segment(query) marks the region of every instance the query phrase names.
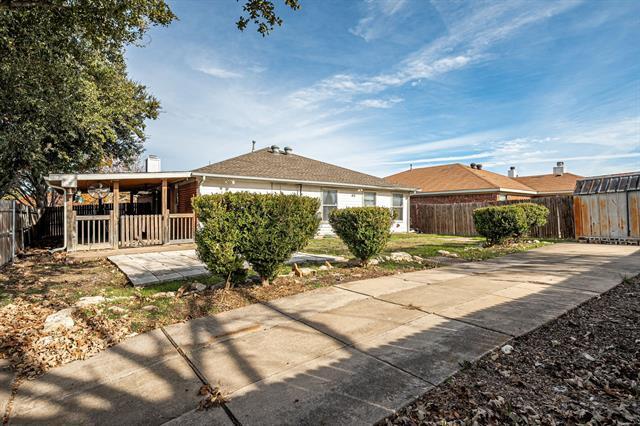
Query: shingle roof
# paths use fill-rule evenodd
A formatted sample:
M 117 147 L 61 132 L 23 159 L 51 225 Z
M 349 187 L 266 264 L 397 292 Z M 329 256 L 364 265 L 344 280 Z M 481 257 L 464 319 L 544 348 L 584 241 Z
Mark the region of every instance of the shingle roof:
M 575 187 L 577 180 L 583 177 L 569 173 L 564 173 L 561 175 L 550 174 L 533 176 L 525 176 L 514 178 L 519 182 L 534 189 L 540 193 L 572 193 Z
M 443 192 L 485 190 L 499 190 L 522 191 L 530 193 L 535 191 L 533 189 L 508 177 L 485 170 L 472 169 L 471 167 L 460 164 L 450 164 L 439 166 L 416 168 L 389 176 L 384 178 L 390 182 L 407 186 L 420 188 L 420 192 Z
M 400 187 L 381 178 L 312 159 L 292 153 L 286 154 L 272 153 L 267 147 L 253 152 L 228 159 L 193 170 L 194 173 L 229 176 L 263 178 L 301 182 L 314 182 L 331 183 L 361 186 L 382 187 L 391 189 Z

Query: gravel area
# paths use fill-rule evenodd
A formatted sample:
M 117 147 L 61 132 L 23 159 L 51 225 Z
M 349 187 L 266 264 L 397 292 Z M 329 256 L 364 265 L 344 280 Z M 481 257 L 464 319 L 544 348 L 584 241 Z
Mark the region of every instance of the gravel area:
M 380 425 L 449 424 L 453 425 L 520 424 L 640 424 L 640 275 L 597 297 L 534 332 L 509 342 L 509 346 L 497 349 L 476 362 L 463 365 L 460 372 L 395 414 L 381 421 Z

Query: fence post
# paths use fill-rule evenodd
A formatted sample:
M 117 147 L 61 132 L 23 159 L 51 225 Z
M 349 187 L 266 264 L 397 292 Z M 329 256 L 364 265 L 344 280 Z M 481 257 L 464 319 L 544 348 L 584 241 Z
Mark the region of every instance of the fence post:
M 16 246 L 15 248 L 16 242 L 16 202 L 14 199 L 12 202 L 12 250 L 11 261 L 12 259 L 12 262 L 16 255 Z

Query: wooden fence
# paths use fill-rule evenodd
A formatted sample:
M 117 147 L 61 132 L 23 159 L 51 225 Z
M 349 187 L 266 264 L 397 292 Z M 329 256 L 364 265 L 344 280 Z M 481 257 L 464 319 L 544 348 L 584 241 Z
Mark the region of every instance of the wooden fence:
M 412 204 L 410 208 L 411 227 L 419 232 L 433 234 L 465 236 L 478 236 L 473 221 L 473 210 L 491 205 L 505 205 L 526 202 L 531 202 L 541 204 L 547 207 L 550 211 L 546 226 L 532 229 L 532 237 L 541 238 L 566 238 L 573 239 L 575 235 L 575 227 L 573 211 L 573 196 L 557 196 L 514 201 L 461 203 L 445 204 L 426 204 L 418 205 Z
M 120 216 L 120 227 L 119 242 L 121 247 L 131 247 L 162 244 L 164 239 L 163 235 L 164 231 L 162 214 L 144 215 Z
M 169 242 L 174 243 L 193 242 L 196 221 L 194 213 L 175 213 L 169 215 Z
M 32 241 L 35 237 L 35 233 L 36 229 L 35 225 L 38 220 L 39 215 L 37 210 L 14 201 L 8 200 L 0 200 L 0 266 L 9 262 L 15 257 L 17 253 L 25 249 Z

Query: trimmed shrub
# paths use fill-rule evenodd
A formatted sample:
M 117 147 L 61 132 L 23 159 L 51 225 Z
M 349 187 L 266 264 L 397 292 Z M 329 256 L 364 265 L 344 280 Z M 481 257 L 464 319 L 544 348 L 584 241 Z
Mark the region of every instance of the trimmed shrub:
M 238 251 L 238 242 L 240 238 L 240 233 L 236 226 L 232 212 L 228 210 L 224 198 L 214 195 L 205 195 L 194 198 L 193 203 L 194 211 L 199 222 L 199 226 L 195 233 L 196 251 L 198 256 L 212 273 L 222 275 L 225 279 L 225 288 L 229 288 L 234 284 L 246 281 L 246 271 L 243 266 L 243 261 Z
M 518 238 L 526 233 L 528 228 L 527 218 L 525 214 L 525 209 L 520 208 L 516 205 L 509 205 L 505 206 L 493 206 L 475 209 L 473 213 L 474 223 L 477 231 L 481 236 L 485 237 L 490 245 L 503 243 L 506 240 L 512 238 Z
M 279 268 L 293 253 L 303 248 L 316 233 L 319 225 L 320 219 L 317 213 L 321 202 L 316 198 L 279 194 L 257 194 L 244 192 L 195 197 L 194 203 L 203 226 L 199 232 L 202 237 L 196 239 L 198 251 L 210 257 L 214 255 L 222 259 L 224 264 L 230 267 L 226 272 L 232 270 L 234 259 L 246 260 L 261 277 L 263 284 L 266 284 L 276 276 Z
M 293 253 L 304 248 L 317 232 L 320 221 L 318 214 L 320 199 L 295 195 L 236 193 L 224 195 L 230 198 L 237 225 L 242 236 L 239 245 L 241 255 L 252 265 L 254 269 L 260 276 L 265 285 L 276 276 L 279 268 Z
M 383 207 L 356 207 L 352 208 L 338 209 L 332 211 L 329 217 L 329 221 L 335 232 L 347 246 L 352 254 L 366 266 L 371 258 L 378 255 L 383 250 L 391 235 L 390 228 L 392 224 L 393 216 L 392 212 L 388 209 Z
M 513 206 L 523 209 L 526 219 L 528 229 L 526 233 L 528 234 L 534 226 L 540 227 L 546 225 L 549 213 L 549 209 L 542 205 L 534 203 L 520 203 Z

